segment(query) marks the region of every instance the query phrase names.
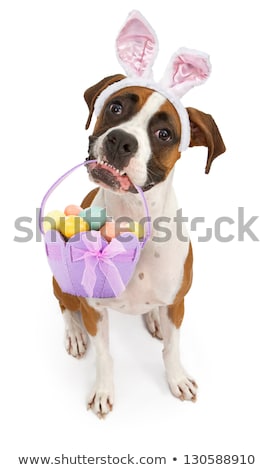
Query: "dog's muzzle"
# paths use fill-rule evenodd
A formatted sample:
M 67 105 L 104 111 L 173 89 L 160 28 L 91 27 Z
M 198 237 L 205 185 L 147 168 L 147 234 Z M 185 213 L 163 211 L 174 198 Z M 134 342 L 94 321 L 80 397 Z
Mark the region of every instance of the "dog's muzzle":
M 86 166 L 91 177 L 94 181 L 102 186 L 105 186 L 115 191 L 124 192 L 130 191 L 133 192 L 137 191 L 127 175 L 126 170 L 131 160 L 135 155 L 138 149 L 138 143 L 136 137 L 120 129 L 113 129 L 105 136 L 102 144 L 102 153 L 97 162 Z M 87 160 L 96 158 L 93 152 L 93 147 L 96 141 L 95 137 L 90 135 L 89 156 Z
M 109 164 L 114 166 L 117 170 L 124 170 L 128 165 L 131 159 L 135 154 L 138 148 L 138 144 L 137 140 L 133 135 L 126 132 L 120 129 L 114 129 L 107 134 L 103 142 L 103 148 L 104 154 Z

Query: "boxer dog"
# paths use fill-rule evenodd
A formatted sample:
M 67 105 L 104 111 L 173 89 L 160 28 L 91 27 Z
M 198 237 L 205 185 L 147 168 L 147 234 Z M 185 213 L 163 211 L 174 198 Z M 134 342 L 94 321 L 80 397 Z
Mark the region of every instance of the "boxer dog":
M 132 12 L 117 39 L 118 58 L 127 71 L 128 79 L 123 75 L 114 75 L 105 78 L 85 92 L 84 97 L 89 109 L 89 116 L 86 126 L 88 130 L 95 108 L 97 118 L 93 132 L 89 139 L 89 160 L 97 160 L 87 165 L 89 178 L 100 186 L 87 195 L 81 204 L 84 209 L 92 204 L 106 208 L 116 221 L 122 215 L 139 222 L 144 216 L 142 203 L 134 185 L 141 187 L 145 195 L 153 227 L 150 238 L 143 249 L 134 274 L 123 293 L 116 298 L 97 299 L 77 297 L 63 292 L 54 279 L 54 293 L 59 301 L 66 327 L 66 348 L 69 354 L 77 358 L 83 357 L 87 347 L 87 331 L 94 343 L 96 354 L 96 381 L 87 406 L 101 418 L 105 416 L 112 410 L 114 400 L 113 367 L 108 344 L 108 308 L 127 313 L 143 315 L 149 332 L 164 342 L 163 356 L 167 379 L 171 392 L 181 400 L 196 401 L 197 384 L 185 371 L 180 361 L 179 331 L 184 315 L 184 298 L 191 286 L 192 278 L 192 248 L 184 227 L 185 241 L 178 240 L 176 229 L 176 212 L 178 208 L 172 182 L 176 162 L 180 157 L 180 152 L 189 146 L 204 146 L 208 148 L 206 171 L 208 173 L 213 160 L 226 150 L 219 131 L 212 117 L 194 108 L 183 109 L 178 100 L 189 88 L 204 81 L 210 72 L 209 57 L 202 53 L 181 48 L 172 58 L 163 81 L 159 85 L 153 81 L 150 72 L 157 44 L 155 34 L 144 18 L 137 12 Z M 83 324 L 77 320 L 76 312 L 81 312 Z M 163 225 L 168 229 L 168 236 L 163 237 Z M 140 54 L 140 37 L 145 37 Z M 129 41 L 131 46 L 125 51 Z

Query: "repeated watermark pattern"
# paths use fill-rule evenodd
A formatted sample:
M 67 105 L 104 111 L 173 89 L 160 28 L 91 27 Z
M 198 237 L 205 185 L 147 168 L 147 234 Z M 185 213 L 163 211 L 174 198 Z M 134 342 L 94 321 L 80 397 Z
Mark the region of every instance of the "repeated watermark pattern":
M 245 207 L 237 207 L 237 217 L 219 216 L 210 227 L 206 222 L 206 218 L 201 216 L 192 218 L 191 219 L 182 215 L 182 209 L 178 209 L 174 218 L 163 216 L 158 217 L 152 220 L 148 217 L 144 217 L 138 222 L 145 227 L 149 221 L 152 225 L 152 240 L 157 243 L 161 243 L 168 242 L 175 234 L 178 239 L 183 242 L 188 241 L 188 237 L 184 234 L 184 227 L 186 223 L 190 232 L 197 232 L 199 242 L 207 242 L 214 239 L 222 243 L 234 241 L 244 242 L 247 238 L 256 242 L 260 240 L 254 231 L 253 226 L 259 216 L 245 217 Z M 14 226 L 16 231 L 13 240 L 19 243 L 26 243 L 32 241 L 33 239 L 37 242 L 41 242 L 43 237 L 39 228 L 39 207 L 36 210 L 36 217 L 22 216 L 15 219 Z M 117 233 L 120 232 L 119 227 L 123 227 L 126 222 L 129 226 L 134 223 L 129 217 L 121 217 L 116 220 Z M 52 223 L 52 228 L 54 228 L 54 220 L 48 217 L 43 217 L 42 222 Z M 89 236 L 91 241 L 95 240 L 92 232 L 87 232 L 87 236 Z M 128 241 L 132 238 L 128 234 Z M 78 240 L 75 235 L 74 240 Z M 126 241 L 124 236 L 122 241 Z M 51 236 L 54 237 L 54 231 Z

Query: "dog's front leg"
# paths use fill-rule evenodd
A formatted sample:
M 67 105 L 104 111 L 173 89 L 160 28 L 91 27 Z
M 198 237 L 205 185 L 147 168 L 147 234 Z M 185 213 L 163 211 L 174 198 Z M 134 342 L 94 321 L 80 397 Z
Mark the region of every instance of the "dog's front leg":
M 168 314 L 168 307 L 160 307 L 160 319 L 161 327 L 164 343 L 163 357 L 165 366 L 168 383 L 171 391 L 175 396 L 182 400 L 187 400 L 196 401 L 197 386 L 194 380 L 187 374 L 182 366 L 180 358 L 180 346 L 179 342 L 180 336 L 180 331 L 171 320 Z
M 96 379 L 88 404 L 88 409 L 92 409 L 99 418 L 103 418 L 112 410 L 114 395 L 113 372 L 113 362 L 109 352 L 108 316 L 107 308 L 100 310 L 100 319 L 97 323 L 97 329 L 96 334 L 90 335 L 92 341 L 96 352 Z
M 79 317 L 79 313 L 76 311 L 71 311 L 68 309 L 63 309 L 63 317 L 65 324 L 65 346 L 68 353 L 69 354 L 78 359 L 82 358 L 86 352 L 88 339 L 86 332 L 82 325 Z

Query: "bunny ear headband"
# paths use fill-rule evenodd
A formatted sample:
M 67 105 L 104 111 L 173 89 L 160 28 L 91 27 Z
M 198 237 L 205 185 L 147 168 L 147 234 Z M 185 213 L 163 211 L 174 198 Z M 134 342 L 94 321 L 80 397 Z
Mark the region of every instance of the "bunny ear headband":
M 202 52 L 185 48 L 181 48 L 173 54 L 167 67 L 162 79 L 158 82 L 154 81 L 153 76 L 152 67 L 158 52 L 158 42 L 157 37 L 151 26 L 139 12 L 134 10 L 129 15 L 116 40 L 116 46 L 117 58 L 127 74 L 127 78 L 123 79 L 108 86 L 99 96 L 96 101 L 94 109 L 97 116 L 98 116 L 107 98 L 115 92 L 127 86 L 142 86 L 155 90 L 167 98 L 173 105 L 177 111 L 181 121 L 182 129 L 182 135 L 179 150 L 183 151 L 189 146 L 190 138 L 190 126 L 188 114 L 179 99 L 193 87 L 204 83 L 210 74 L 211 68 L 208 55 Z

